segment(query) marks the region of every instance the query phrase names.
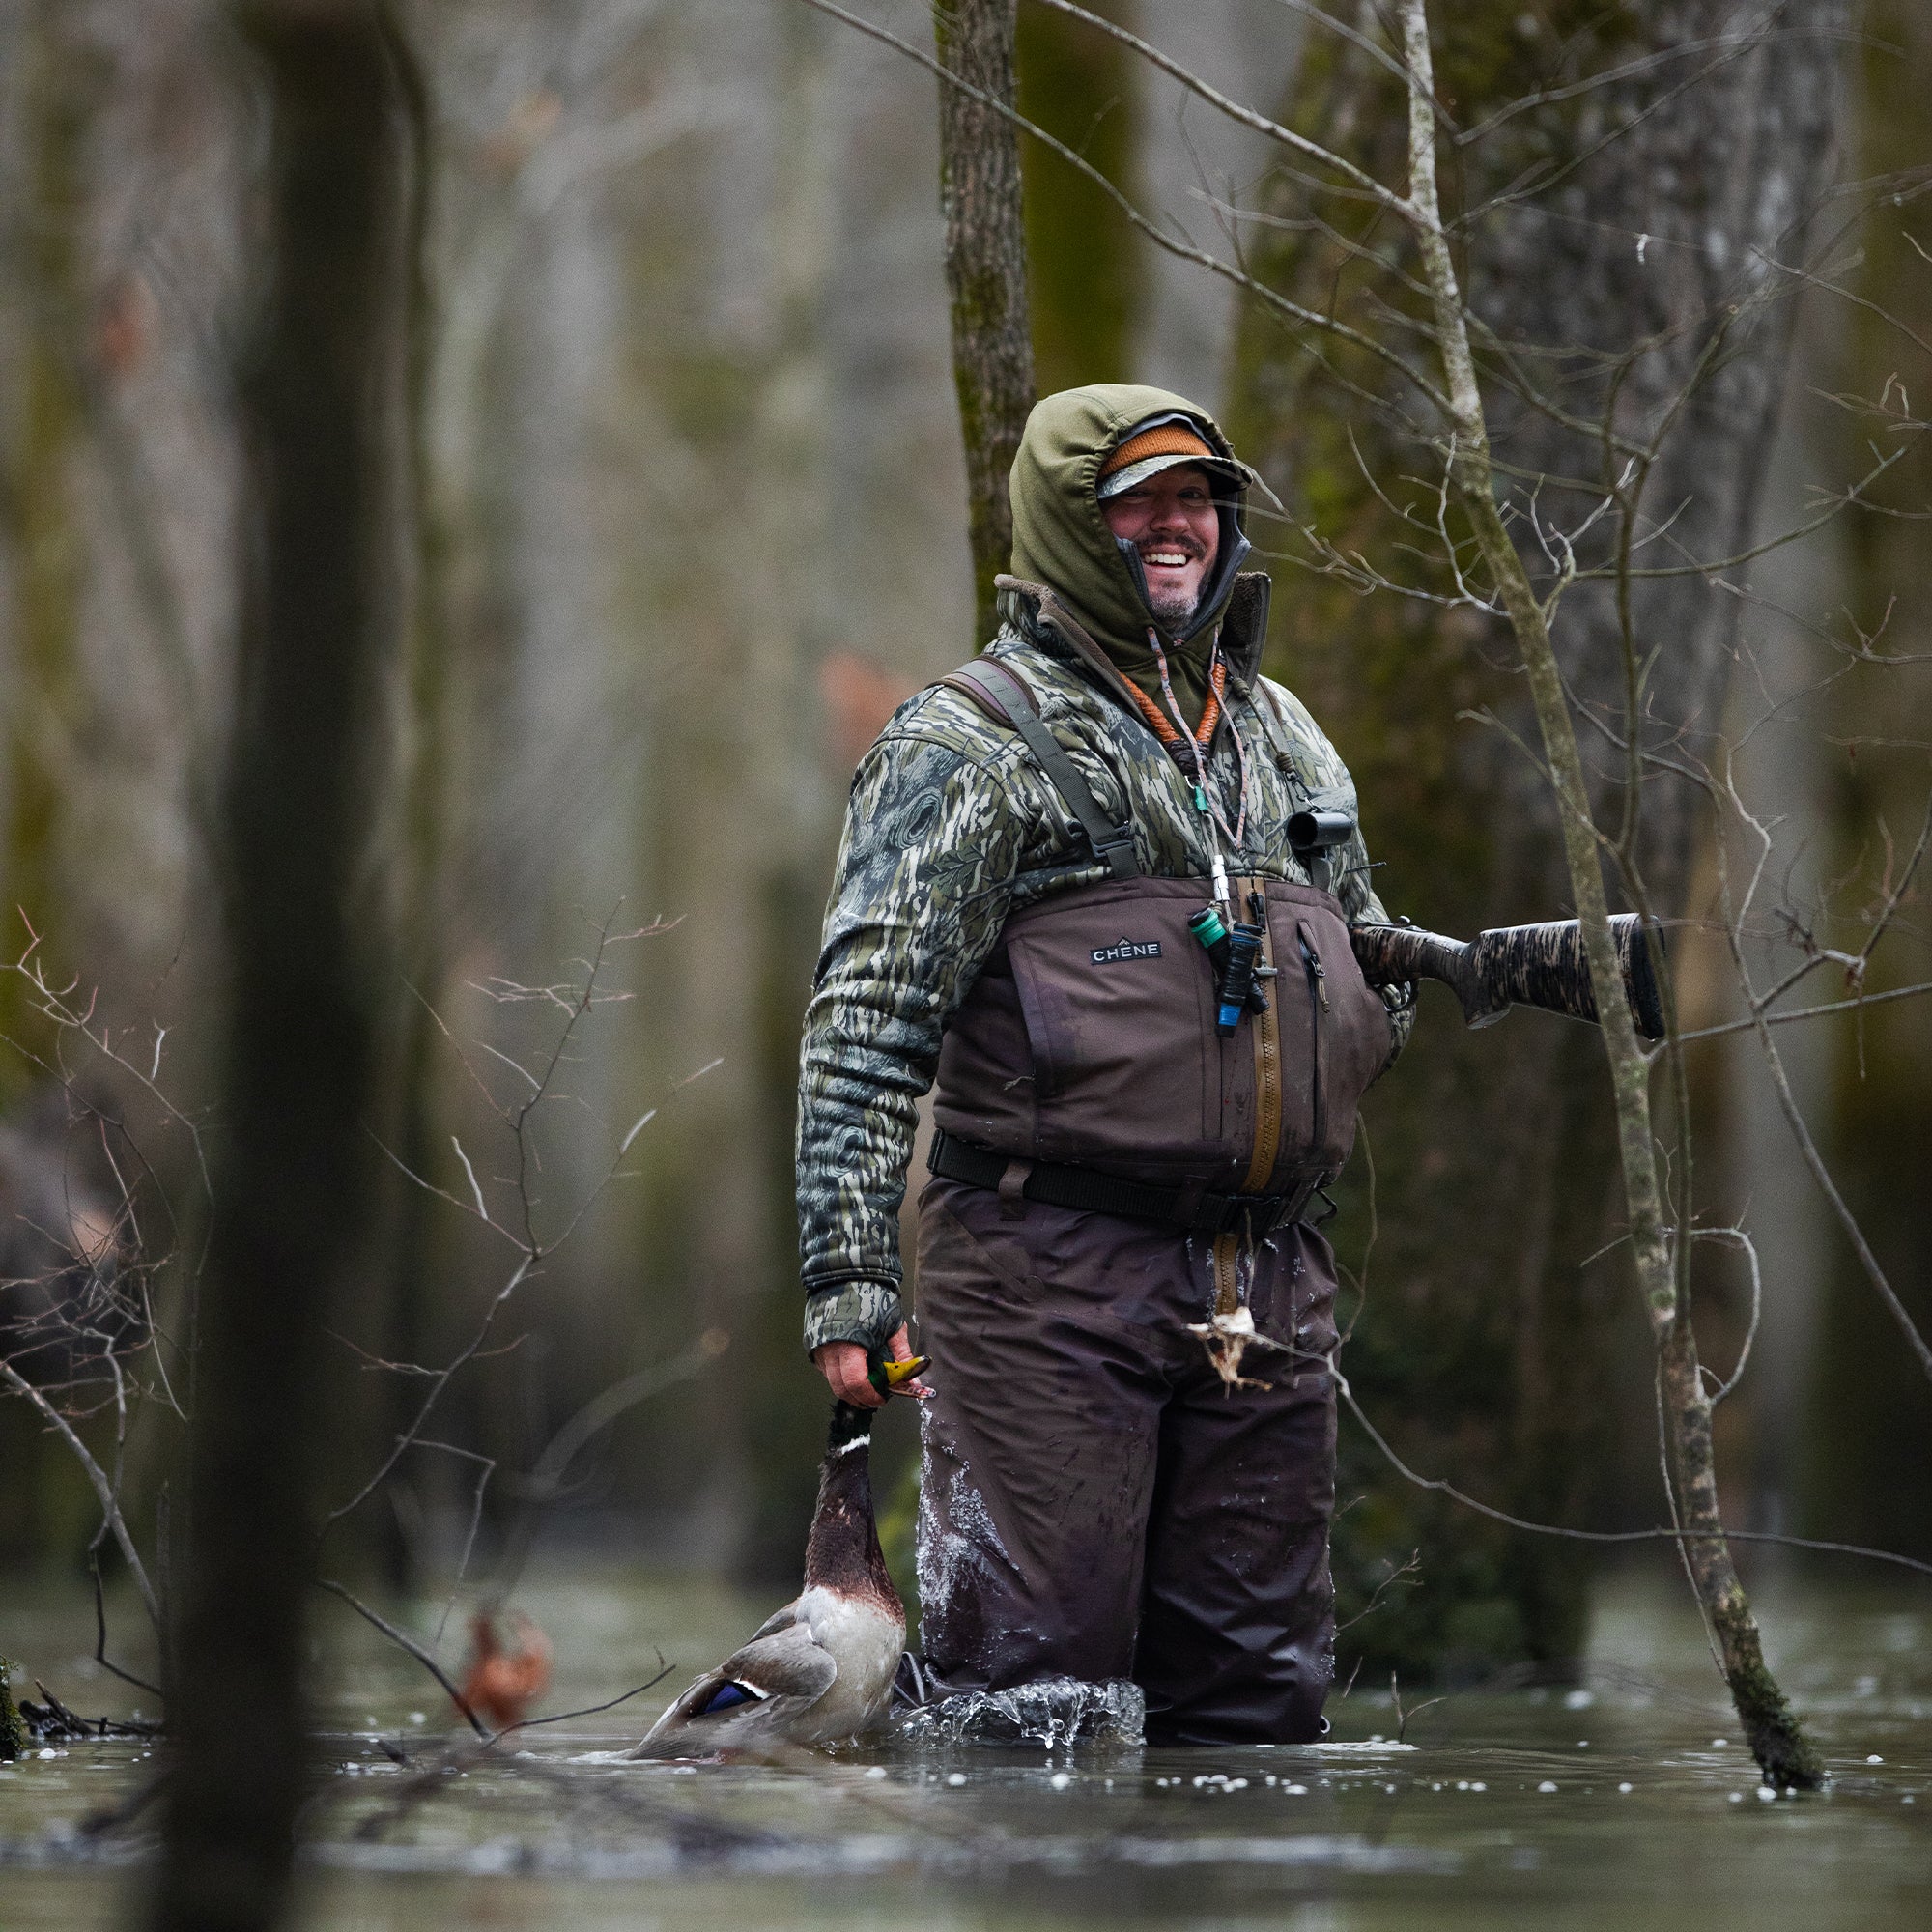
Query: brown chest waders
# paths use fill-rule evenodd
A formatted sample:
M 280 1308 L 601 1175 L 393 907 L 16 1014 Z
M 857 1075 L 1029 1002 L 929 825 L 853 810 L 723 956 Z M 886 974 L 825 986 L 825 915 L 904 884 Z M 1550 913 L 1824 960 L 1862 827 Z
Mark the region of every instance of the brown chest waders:
M 1232 881 L 1238 908 L 1258 907 L 1264 1003 L 1222 1035 L 1216 976 L 1188 923 L 1202 908 L 1207 880 L 1144 875 L 1128 826 L 1104 812 L 1012 668 L 982 658 L 946 679 L 1020 735 L 1111 875 L 1018 911 L 945 1032 L 936 1084 L 933 1180 L 921 1198 L 918 1301 L 937 1396 L 924 1407 L 921 1584 L 929 1662 L 947 1688 L 998 1689 L 1046 1675 L 1134 1676 L 1148 1692 L 1151 1741 L 1291 1741 L 1316 1735 L 1333 1638 L 1325 1537 L 1333 1501 L 1332 1257 L 1302 1212 L 1350 1151 L 1357 1100 L 1388 1056 L 1389 1019 L 1355 967 L 1344 911 L 1328 892 L 1256 875 Z M 1271 1349 L 1249 1356 L 1248 1372 L 1270 1385 L 1228 1392 L 1187 1325 L 1240 1307 L 1244 1300 Z

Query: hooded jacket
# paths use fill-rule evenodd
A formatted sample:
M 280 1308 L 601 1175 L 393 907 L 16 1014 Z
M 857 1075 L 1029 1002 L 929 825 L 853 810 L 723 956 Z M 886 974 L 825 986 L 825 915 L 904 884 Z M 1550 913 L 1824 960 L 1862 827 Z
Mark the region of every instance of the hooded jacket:
M 1045 397 L 1031 412 L 1010 476 L 1009 493 L 1013 520 L 1012 577 L 1050 586 L 1114 666 L 1158 704 L 1161 696 L 1156 662 L 1147 640 L 1150 627 L 1159 632 L 1179 703 L 1190 726 L 1198 723 L 1206 700 L 1209 649 L 1250 548 L 1239 523 L 1250 475 L 1212 418 L 1180 396 L 1146 385 L 1096 384 Z M 1102 467 L 1115 448 L 1151 417 L 1184 413 L 1242 483 L 1226 496 L 1217 488 L 1221 529 L 1216 558 L 1192 619 L 1178 629 L 1151 611 L 1136 553 L 1112 535 L 1096 494 Z
M 933 1082 L 947 1023 L 967 997 L 1009 917 L 1055 894 L 1100 883 L 1109 874 L 1017 736 L 954 689 L 938 684 L 901 705 L 857 769 L 802 1044 L 796 1172 L 808 1350 L 837 1339 L 877 1348 L 901 1321 L 899 1216 L 921 1097 Z M 1208 879 L 1210 856 L 1190 781 L 1147 725 L 1126 684 L 1153 665 L 1144 635 L 1152 621 L 1130 560 L 1107 529 L 1095 493 L 1100 469 L 1116 445 L 1151 415 L 1184 410 L 1232 465 L 1225 438 L 1203 411 L 1161 389 L 1097 385 L 1044 399 L 1032 413 L 1012 473 L 1014 574 L 1000 579 L 1002 628 L 987 649 L 1025 677 L 1045 723 L 1112 822 L 1130 822 L 1141 872 L 1152 878 Z M 1205 757 L 1209 781 L 1226 799 L 1248 794 L 1239 870 L 1306 886 L 1316 882 L 1286 841 L 1286 821 L 1317 790 L 1354 791 L 1345 765 L 1303 705 L 1259 670 L 1266 625 L 1269 580 L 1238 569 L 1246 549 L 1231 503 L 1215 570 L 1185 636 L 1170 639 L 1205 680 L 1208 648 L 1218 630 L 1230 699 Z M 1332 889 L 1350 923 L 1386 923 L 1359 830 L 1332 854 Z M 1392 1062 L 1410 1027 L 1408 1003 L 1391 996 Z

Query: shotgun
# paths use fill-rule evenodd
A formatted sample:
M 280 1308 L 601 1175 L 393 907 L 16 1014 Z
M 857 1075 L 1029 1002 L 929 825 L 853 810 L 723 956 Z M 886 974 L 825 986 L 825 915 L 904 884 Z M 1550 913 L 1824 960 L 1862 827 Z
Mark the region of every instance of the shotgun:
M 1514 1005 L 1530 1006 L 1594 1023 L 1598 1016 L 1577 920 L 1486 930 L 1466 944 L 1406 923 L 1351 926 L 1352 948 L 1368 985 L 1378 987 L 1428 979 L 1442 980 L 1456 993 L 1470 1028 L 1492 1024 Z M 1610 921 L 1626 991 L 1638 1032 L 1647 1039 L 1660 1039 L 1665 1031 L 1651 955 L 1637 915 L 1618 915 Z

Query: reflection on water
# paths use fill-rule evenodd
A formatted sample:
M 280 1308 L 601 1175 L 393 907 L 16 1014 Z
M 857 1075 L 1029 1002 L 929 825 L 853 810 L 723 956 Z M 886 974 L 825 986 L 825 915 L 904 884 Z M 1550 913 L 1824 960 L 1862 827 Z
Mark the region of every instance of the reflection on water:
M 1584 1689 L 1458 1696 L 1399 1719 L 1387 1694 L 1334 1703 L 1335 1740 L 1319 1747 L 1153 1751 L 1121 1746 L 980 1745 L 907 1737 L 766 1766 L 672 1766 L 617 1762 L 670 1692 L 762 1612 L 714 1586 L 554 1576 L 524 1600 L 557 1644 L 556 1707 L 596 1702 L 653 1671 L 659 1645 L 674 1668 L 662 1686 L 619 1712 L 526 1733 L 484 1755 L 455 1741 L 414 1667 L 330 1616 L 323 1659 L 327 1766 L 313 1815 L 312 1922 L 374 1932 L 439 1932 L 439 1928 L 861 1927 L 1290 1926 L 1319 1932 L 1523 1924 L 1660 1932 L 1789 1922 L 1833 1929 L 1926 1923 L 1932 1909 L 1932 1598 L 1837 1589 L 1762 1590 L 1778 1666 L 1833 1762 L 1834 1788 L 1820 1799 L 1762 1796 L 1686 1604 L 1667 1577 L 1627 1578 L 1605 1596 Z M 84 1841 L 76 1827 L 150 1772 L 144 1746 L 101 1744 L 0 1769 L 0 1925 L 16 1928 L 106 1925 L 139 1874 L 140 1840 Z M 0 1599 L 7 1647 L 76 1707 L 126 1712 L 133 1702 L 74 1660 L 89 1632 L 83 1601 Z

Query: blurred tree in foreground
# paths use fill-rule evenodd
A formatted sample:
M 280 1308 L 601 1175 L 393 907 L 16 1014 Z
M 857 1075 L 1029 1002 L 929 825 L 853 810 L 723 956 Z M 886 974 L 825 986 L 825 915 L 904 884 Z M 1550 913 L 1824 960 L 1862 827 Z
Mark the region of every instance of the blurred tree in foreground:
M 269 133 L 256 255 L 263 273 L 258 310 L 235 375 L 251 487 L 243 544 L 240 676 L 223 825 L 231 983 L 224 1084 L 228 1135 L 217 1172 L 191 1449 L 189 1554 L 169 1688 L 171 1740 L 161 1879 L 153 1922 L 182 1932 L 270 1927 L 284 1916 L 305 1767 L 303 1598 L 314 1561 L 314 1492 L 326 1432 L 317 1357 L 372 1201 L 367 1135 L 377 959 L 353 903 L 372 818 L 371 739 L 378 673 L 396 649 L 394 526 L 404 147 L 396 83 L 374 0 L 246 0 L 237 17 L 257 71 Z

